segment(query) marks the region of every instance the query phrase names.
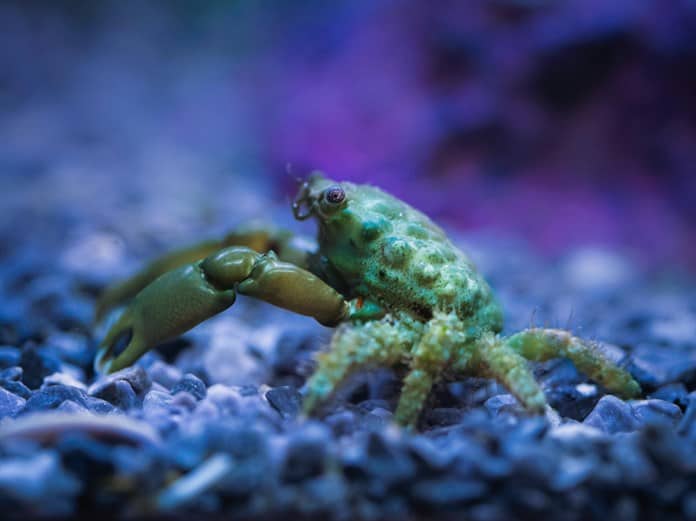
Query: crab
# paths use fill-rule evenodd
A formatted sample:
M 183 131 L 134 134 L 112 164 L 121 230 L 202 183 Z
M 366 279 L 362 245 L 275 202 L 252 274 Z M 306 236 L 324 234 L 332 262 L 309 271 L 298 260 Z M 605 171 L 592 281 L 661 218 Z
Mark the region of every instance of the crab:
M 543 414 L 548 404 L 527 362 L 568 357 L 580 371 L 623 399 L 640 396 L 640 386 L 628 372 L 605 357 L 593 344 L 560 329 L 530 328 L 507 337 L 502 337 L 502 311 L 492 291 L 466 255 L 427 216 L 374 186 L 333 181 L 316 172 L 303 182 L 291 208 L 297 220 L 316 219 L 319 228 L 316 247 L 287 232 L 261 228 L 240 229 L 217 241 L 208 241 L 161 257 L 132 278 L 106 289 L 97 305 L 97 319 L 118 305 L 131 301 L 102 341 L 94 364 L 99 372 L 112 372 L 131 365 L 149 349 L 182 333 L 233 305 L 237 294 L 253 297 L 315 319 L 324 326 L 336 327 L 328 348 L 317 356 L 317 367 L 306 383 L 302 408 L 307 415 L 316 411 L 353 372 L 370 367 L 407 367 L 394 418 L 401 426 L 414 427 L 435 383 L 470 375 L 494 378 L 510 391 L 530 414 Z

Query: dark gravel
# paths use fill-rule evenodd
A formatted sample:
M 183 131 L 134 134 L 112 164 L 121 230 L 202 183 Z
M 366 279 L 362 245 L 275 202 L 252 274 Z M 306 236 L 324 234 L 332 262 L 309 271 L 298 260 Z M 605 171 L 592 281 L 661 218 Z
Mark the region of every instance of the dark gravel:
M 668 329 L 673 320 L 688 329 L 696 314 L 690 286 L 659 283 L 647 277 L 617 287 L 611 294 L 577 290 L 580 281 L 569 279 L 560 265 L 546 265 L 533 291 L 514 291 L 528 271 L 495 263 L 494 247 L 483 242 L 475 253 L 506 305 L 528 316 L 537 308 L 536 322 L 556 317 L 564 299 L 572 298 L 577 311 L 574 321 L 603 343 L 601 349 L 634 372 L 646 389 L 645 399 L 626 402 L 607 393 L 561 359 L 534 366 L 555 412 L 544 418 L 529 418 L 506 390 L 486 379 L 470 378 L 437 387 L 416 434 L 401 431 L 390 422 L 399 389 L 398 379 L 390 370 L 357 375 L 316 420 L 301 419 L 301 385 L 312 369 L 311 355 L 330 333 L 312 322 L 265 306 L 241 300 L 230 312 L 187 335 L 175 354 L 154 350 L 133 367 L 96 379 L 89 368 L 95 345 L 86 317 L 80 328 L 64 331 L 48 312 L 35 338 L 16 339 L 0 348 L 0 503 L 11 518 L 50 515 L 170 516 L 229 515 L 258 519 L 292 511 L 299 516 L 340 519 L 417 518 L 439 515 L 486 520 L 521 519 L 693 519 L 696 511 L 696 401 L 690 363 L 695 344 Z M 669 301 L 680 318 L 669 320 L 661 307 L 646 303 Z M 20 290 L 5 289 L 6 303 L 31 298 Z M 525 317 L 510 316 L 508 328 L 515 331 Z M 93 424 L 91 417 L 110 419 L 106 426 Z M 606 299 L 620 312 L 607 312 Z M 155 429 L 143 438 L 140 429 Z M 136 423 L 121 425 L 119 417 Z

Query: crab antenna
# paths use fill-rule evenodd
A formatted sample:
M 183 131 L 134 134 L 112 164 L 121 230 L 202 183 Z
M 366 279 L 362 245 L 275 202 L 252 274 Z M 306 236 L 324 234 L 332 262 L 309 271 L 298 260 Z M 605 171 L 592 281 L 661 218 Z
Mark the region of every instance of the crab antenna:
M 535 329 L 535 324 L 538 307 L 535 306 L 532 311 L 530 318 L 529 329 Z
M 566 323 L 565 329 L 571 331 L 573 326 L 572 324 L 575 317 L 574 311 L 575 311 L 573 307 L 571 307 Z
M 293 166 L 291 162 L 287 162 L 285 166 L 285 174 L 292 178 L 298 185 L 302 184 L 304 181 L 301 177 L 293 173 Z

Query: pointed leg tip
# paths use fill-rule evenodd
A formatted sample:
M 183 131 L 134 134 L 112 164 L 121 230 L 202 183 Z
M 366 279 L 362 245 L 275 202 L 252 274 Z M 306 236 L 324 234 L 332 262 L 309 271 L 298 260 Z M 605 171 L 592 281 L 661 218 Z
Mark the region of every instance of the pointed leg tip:
M 314 396 L 309 395 L 304 397 L 302 402 L 301 417 L 306 418 L 311 417 L 316 410 L 319 404 L 318 399 Z
M 93 365 L 95 372 L 99 375 L 105 375 L 111 373 L 111 368 L 113 364 L 113 359 L 109 355 L 110 350 L 108 346 L 101 346 L 97 352 L 94 361 Z
M 643 393 L 642 389 L 639 383 L 635 379 L 631 379 L 626 388 L 623 394 L 626 399 L 637 399 L 642 397 Z

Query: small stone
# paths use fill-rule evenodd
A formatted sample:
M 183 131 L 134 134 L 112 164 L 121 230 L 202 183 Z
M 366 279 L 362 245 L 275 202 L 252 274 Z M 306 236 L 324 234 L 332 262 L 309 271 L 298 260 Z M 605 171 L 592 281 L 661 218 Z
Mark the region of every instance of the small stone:
M 185 443 L 179 442 L 168 451 L 176 462 L 187 467 L 193 467 L 203 460 L 206 454 L 213 453 L 223 453 L 232 458 L 233 464 L 231 471 L 216 489 L 220 490 L 225 496 L 242 497 L 258 491 L 267 481 L 269 474 L 269 462 L 267 436 L 258 429 L 236 421 L 232 422 L 214 422 L 199 430 L 191 437 L 185 439 Z
M 562 441 L 571 442 L 598 438 L 603 436 L 602 432 L 596 427 L 573 421 L 569 421 L 551 430 L 548 436 Z
M 689 402 L 688 397 L 689 393 L 685 385 L 680 382 L 663 385 L 650 395 L 649 398 L 664 400 L 675 404 L 682 408 L 686 408 Z
M 433 508 L 445 508 L 460 505 L 474 500 L 483 496 L 487 490 L 487 486 L 485 482 L 472 479 L 454 478 L 442 478 L 438 479 L 424 480 L 415 484 L 411 490 L 411 495 L 415 502 Z
M 433 428 L 454 425 L 460 422 L 463 414 L 461 410 L 457 408 L 437 408 L 426 411 L 425 422 L 428 428 Z
M 324 422 L 331 428 L 335 436 L 342 436 L 351 434 L 358 428 L 356 415 L 352 411 L 346 410 L 340 410 L 328 415 L 324 418 Z
M 194 413 L 195 417 L 195 421 L 204 423 L 208 423 L 220 417 L 219 411 L 211 401 L 205 399 L 198 402 L 195 406 Z
M 206 396 L 206 387 L 202 380 L 190 373 L 188 373 L 176 384 L 171 388 L 171 394 L 174 395 L 181 391 L 187 392 L 199 400 Z
M 186 410 L 190 411 L 196 408 L 197 400 L 190 392 L 184 391 L 183 390 L 176 393 L 172 398 L 171 405 L 176 407 L 180 407 Z
M 75 501 L 83 485 L 62 467 L 58 455 L 53 452 L 42 451 L 37 454 L 24 458 L 8 458 L 0 459 L 0 496 L 17 501 L 35 515 L 41 514 L 45 516 L 56 517 L 62 517 L 71 514 L 76 506 Z
M 357 406 L 359 410 L 368 413 L 376 409 L 389 409 L 390 405 L 387 400 L 379 399 L 369 399 L 361 402 Z
M 155 414 L 163 412 L 168 414 L 171 409 L 171 402 L 173 398 L 169 393 L 161 391 L 151 390 L 145 395 L 143 402 L 143 411 L 147 414 Z
M 94 397 L 102 399 L 124 410 L 127 410 L 139 406 L 140 402 L 132 386 L 126 380 L 116 380 L 104 388 Z
M 239 403 L 239 415 L 253 418 L 257 421 L 260 421 L 262 417 L 272 422 L 275 421 L 280 421 L 277 413 L 273 410 L 265 399 L 259 394 L 243 396 Z
M 323 472 L 326 461 L 327 433 L 316 425 L 312 425 L 292 434 L 287 447 L 281 477 L 283 481 L 292 483 L 318 476 Z
M 545 392 L 548 403 L 555 410 L 563 417 L 581 421 L 590 413 L 600 399 L 600 395 L 596 386 L 588 383 L 581 383 L 576 385 L 572 384 L 560 384 Z
M 633 352 L 629 370 L 644 387 L 655 388 L 670 383 L 677 382 L 696 381 L 696 351 L 680 349 L 669 347 L 662 347 L 658 349 L 652 344 L 639 345 Z
M 86 407 L 86 401 L 87 395 L 83 390 L 73 387 L 62 385 L 53 385 L 32 393 L 34 394 L 27 400 L 23 413 L 33 412 L 34 411 L 54 409 L 66 400 L 70 400 Z
M 504 505 L 494 500 L 492 502 L 486 503 L 481 503 L 474 505 L 468 509 L 469 517 L 472 521 L 497 521 L 515 519 L 515 515 L 508 511 Z
M 21 352 L 19 348 L 11 346 L 0 346 L 0 369 L 3 369 L 19 365 L 21 354 Z
M 94 383 L 89 389 L 89 394 L 94 397 L 102 399 L 120 408 L 125 410 L 136 407 L 140 405 L 140 398 L 151 386 L 151 380 L 143 368 L 138 366 L 130 367 L 106 376 Z
M 87 386 L 82 382 L 70 374 L 63 372 L 58 373 L 54 373 L 44 378 L 44 381 L 41 388 L 52 385 L 59 384 L 66 385 L 84 390 L 85 391 L 87 390 Z
M 25 399 L 25 400 L 30 398 L 33 392 L 21 382 L 12 380 L 0 380 L 0 387 L 4 389 Z
M 71 400 L 66 400 L 59 405 L 56 410 L 63 412 L 70 413 L 79 413 L 84 412 L 88 410 L 87 408 Z
M 410 438 L 408 447 L 410 455 L 423 471 L 427 473 L 432 472 L 442 472 L 449 466 L 452 461 L 451 455 L 447 451 L 443 451 L 442 448 L 438 447 L 428 439 L 424 437 L 417 436 Z
M 597 463 L 595 458 L 582 457 L 571 454 L 563 455 L 559 456 L 556 462 L 557 466 L 555 472 L 551 473 L 550 483 L 555 491 L 566 491 L 578 486 L 591 477 Z
M 236 461 L 247 461 L 252 462 L 260 459 L 267 453 L 267 443 L 265 434 L 259 429 L 247 424 L 249 422 L 222 422 L 211 425 L 206 428 L 206 434 L 208 446 L 214 450 L 224 451 L 232 455 Z
M 36 346 L 31 345 L 23 349 L 20 359 L 20 365 L 23 370 L 23 382 L 31 389 L 36 389 L 40 387 L 45 377 L 60 370 L 60 361 L 38 350 Z
M 13 417 L 17 415 L 24 407 L 26 403 L 25 399 L 10 392 L 0 387 L 0 418 Z
M 371 492 L 380 497 L 386 494 L 391 487 L 399 483 L 408 482 L 414 475 L 416 471 L 416 465 L 410 457 L 405 447 L 400 446 L 397 442 L 389 437 L 383 432 L 373 432 L 368 435 L 365 447 L 364 471 L 373 478 Z
M 380 407 L 376 407 L 363 417 L 362 423 L 364 428 L 367 430 L 379 430 L 383 427 L 391 422 L 393 417 L 393 413 L 386 409 Z
M 522 407 L 514 396 L 510 394 L 502 394 L 489 398 L 484 405 L 494 419 L 502 414 L 510 414 L 517 416 L 525 413 Z
M 239 410 L 242 398 L 240 391 L 236 388 L 227 386 L 220 384 L 213 384 L 207 391 L 207 395 L 205 399 L 210 401 L 219 411 L 223 416 L 236 414 Z
M 639 422 L 634 416 L 631 406 L 627 403 L 611 395 L 607 395 L 600 400 L 592 411 L 583 422 L 584 424 L 598 429 L 608 434 L 613 434 L 619 432 L 629 432 L 634 430 L 639 427 Z
M 312 359 L 312 355 L 316 350 L 318 342 L 317 335 L 303 331 L 292 330 L 285 333 L 278 339 L 273 356 L 274 384 L 279 380 L 297 384 L 299 387 L 302 383 L 302 369 L 309 365 Z
M 635 437 L 627 437 L 616 443 L 612 444 L 609 448 L 611 458 L 622 471 L 624 484 L 632 487 L 641 486 L 649 486 L 659 474 L 649 456 L 642 451 L 639 443 Z
M 148 369 L 148 373 L 153 382 L 158 383 L 168 389 L 170 389 L 178 382 L 182 379 L 182 372 L 176 367 L 159 360 L 155 360 Z
M 88 396 L 86 399 L 86 405 L 89 410 L 97 414 L 108 414 L 117 411 L 114 406 L 110 403 L 106 401 L 99 398 Z
M 304 515 L 311 517 L 319 516 L 320 519 L 322 513 L 348 511 L 349 507 L 347 500 L 349 499 L 348 488 L 345 481 L 341 476 L 329 474 L 306 480 L 302 483 L 300 501 L 298 505 Z
M 636 401 L 631 404 L 634 415 L 642 424 L 649 423 L 667 423 L 673 426 L 677 424 L 682 419 L 682 411 L 677 405 L 663 400 L 655 399 Z
M 577 369 L 571 361 L 563 358 L 558 358 L 542 364 L 540 370 L 541 374 L 540 381 L 543 384 L 545 392 L 558 386 L 563 386 L 572 385 L 578 383 L 582 378 Z
M 118 380 L 122 380 L 129 383 L 137 395 L 141 395 L 149 390 L 152 384 L 149 376 L 145 370 L 139 366 L 132 366 L 103 377 L 94 383 L 89 389 L 89 395 L 98 396 L 104 389 Z
M 281 386 L 269 390 L 265 396 L 271 406 L 280 414 L 283 419 L 288 419 L 296 417 L 301 408 L 302 398 L 298 390 L 290 386 Z
M 23 371 L 22 367 L 17 366 L 13 366 L 0 371 L 0 379 L 3 380 L 16 381 L 20 381 L 23 375 Z

